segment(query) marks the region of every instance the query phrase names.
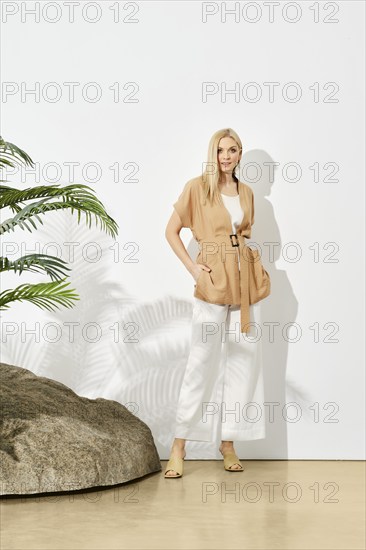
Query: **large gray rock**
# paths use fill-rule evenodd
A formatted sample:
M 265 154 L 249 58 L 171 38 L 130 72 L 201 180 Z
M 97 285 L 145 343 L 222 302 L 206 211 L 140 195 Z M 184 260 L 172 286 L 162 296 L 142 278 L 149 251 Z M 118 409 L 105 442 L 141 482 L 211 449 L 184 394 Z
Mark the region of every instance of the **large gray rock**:
M 39 376 L 24 368 L 0 363 L 0 397 L 1 401 L 0 422 L 0 495 L 27 494 L 60 491 L 66 491 L 115 484 L 132 480 L 162 469 L 150 428 L 118 402 L 102 398 L 92 399 L 82 397 L 63 384 L 48 378 Z

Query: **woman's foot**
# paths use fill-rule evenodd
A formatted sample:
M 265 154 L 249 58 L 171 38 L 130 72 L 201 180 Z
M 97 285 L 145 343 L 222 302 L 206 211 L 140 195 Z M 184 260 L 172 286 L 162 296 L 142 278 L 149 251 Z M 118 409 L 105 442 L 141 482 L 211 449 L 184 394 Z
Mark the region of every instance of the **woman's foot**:
M 219 448 L 219 450 L 223 456 L 224 456 L 229 453 L 235 453 L 234 447 L 233 446 L 233 442 L 228 442 L 224 441 L 226 442 L 222 442 Z M 239 462 L 230 466 L 229 470 L 241 470 L 243 469 L 240 463 L 241 462 Z
M 174 456 L 184 459 L 186 455 L 186 450 L 185 452 L 184 444 L 174 442 L 172 446 L 170 454 L 170 458 Z M 174 470 L 167 470 L 165 473 L 165 477 L 177 477 L 178 472 Z

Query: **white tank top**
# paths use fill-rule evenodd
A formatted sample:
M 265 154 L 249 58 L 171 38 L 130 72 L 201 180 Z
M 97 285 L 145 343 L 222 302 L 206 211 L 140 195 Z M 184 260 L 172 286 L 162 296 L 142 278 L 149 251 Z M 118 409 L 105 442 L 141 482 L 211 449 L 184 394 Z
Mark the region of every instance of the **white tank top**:
M 243 220 L 244 214 L 241 206 L 240 201 L 239 195 L 233 196 L 224 195 L 222 192 L 221 195 L 224 205 L 229 212 L 231 219 L 232 223 L 232 227 L 233 233 L 236 233 L 237 228 Z M 240 269 L 240 255 L 238 250 L 238 255 L 239 271 Z
M 224 205 L 229 212 L 230 216 L 231 216 L 233 233 L 236 233 L 236 230 L 242 221 L 244 216 L 244 213 L 241 206 L 240 201 L 239 195 L 233 196 L 224 195 L 222 192 L 221 194 Z

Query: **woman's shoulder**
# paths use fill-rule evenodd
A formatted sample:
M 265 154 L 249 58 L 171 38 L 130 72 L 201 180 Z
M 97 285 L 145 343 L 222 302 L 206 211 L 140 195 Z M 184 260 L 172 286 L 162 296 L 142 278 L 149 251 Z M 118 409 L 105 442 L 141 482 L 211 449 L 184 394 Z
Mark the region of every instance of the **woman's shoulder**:
M 192 187 L 193 188 L 197 188 L 201 187 L 203 183 L 203 179 L 202 176 L 195 176 L 187 181 L 186 185 L 188 185 Z
M 203 185 L 203 181 L 201 176 L 196 176 L 185 182 L 184 189 L 192 194 L 198 194 L 202 189 Z
M 239 181 L 239 186 L 242 186 L 245 191 L 251 195 L 252 193 L 253 195 L 253 190 L 247 183 Z

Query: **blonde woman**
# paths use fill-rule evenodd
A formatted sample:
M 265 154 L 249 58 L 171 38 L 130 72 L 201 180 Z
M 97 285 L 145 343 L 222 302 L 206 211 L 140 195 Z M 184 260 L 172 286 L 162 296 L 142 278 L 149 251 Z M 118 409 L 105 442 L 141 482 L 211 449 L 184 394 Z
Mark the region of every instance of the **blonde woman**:
M 197 441 L 215 441 L 215 430 L 219 427 L 221 440 L 220 451 L 224 459 L 224 467 L 227 471 L 242 472 L 243 468 L 233 446 L 234 440 L 243 441 L 265 438 L 265 430 L 261 340 L 254 328 L 260 322 L 259 303 L 249 305 L 248 273 L 245 258 L 245 238 L 251 238 L 251 227 L 254 222 L 254 193 L 248 184 L 239 181 L 236 174 L 242 155 L 242 143 L 236 132 L 230 128 L 216 131 L 210 140 L 207 164 L 201 176 L 189 180 L 174 205 L 174 211 L 167 225 L 165 235 L 174 252 L 195 280 L 191 338 L 191 347 L 177 404 L 175 435 L 165 473 L 165 478 L 182 477 L 186 440 Z M 194 263 L 190 257 L 180 237 L 182 227 L 190 228 L 201 249 Z

